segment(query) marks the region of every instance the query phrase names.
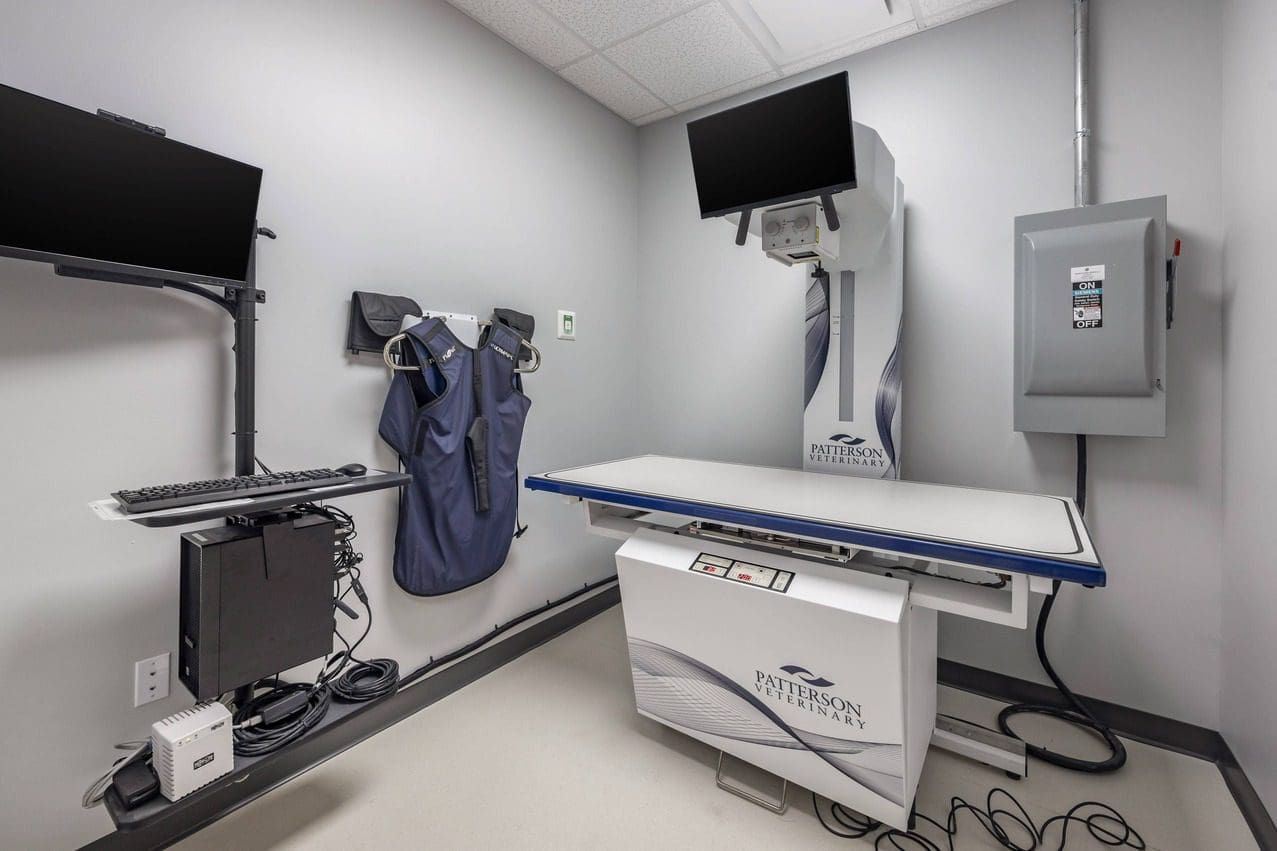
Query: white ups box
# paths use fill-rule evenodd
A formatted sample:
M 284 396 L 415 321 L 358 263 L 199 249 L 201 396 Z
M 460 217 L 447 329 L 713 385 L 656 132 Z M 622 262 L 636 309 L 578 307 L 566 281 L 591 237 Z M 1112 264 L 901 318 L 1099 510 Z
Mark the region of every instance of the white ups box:
M 643 715 L 875 819 L 899 828 L 905 828 L 936 717 L 936 613 L 911 605 L 907 581 L 686 536 L 641 529 L 618 550 L 617 560 L 637 709 Z

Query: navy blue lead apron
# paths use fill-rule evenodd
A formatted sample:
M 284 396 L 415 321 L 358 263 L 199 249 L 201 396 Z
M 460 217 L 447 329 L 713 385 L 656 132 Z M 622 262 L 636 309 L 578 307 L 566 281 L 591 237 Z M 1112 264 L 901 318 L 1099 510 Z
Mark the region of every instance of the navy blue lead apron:
M 508 326 L 496 323 L 488 327 L 477 349 L 462 344 L 442 319 L 427 319 L 408 330 L 401 347 L 405 364 L 424 367 L 418 370 L 395 372 L 378 427 L 382 438 L 396 451 L 413 481 L 402 491 L 393 570 L 398 585 L 414 595 L 431 596 L 453 592 L 487 579 L 503 565 L 516 528 L 518 487 L 516 467 L 524 424 L 531 402 L 522 392 L 515 366 L 521 340 Z

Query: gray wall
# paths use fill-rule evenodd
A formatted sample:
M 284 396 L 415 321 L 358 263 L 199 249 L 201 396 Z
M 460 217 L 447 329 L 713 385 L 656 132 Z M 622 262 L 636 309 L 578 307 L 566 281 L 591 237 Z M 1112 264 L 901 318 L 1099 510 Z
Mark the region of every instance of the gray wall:
M 375 430 L 388 375 L 377 359 L 351 360 L 342 351 L 349 292 L 359 287 L 412 294 L 426 307 L 482 313 L 502 304 L 535 313 L 546 364 L 526 385 L 533 401 L 524 450 L 524 469 L 531 472 L 635 451 L 631 389 L 635 382 L 636 130 L 445 4 L 434 2 L 31 2 L 0 0 L 0 81 L 84 108 L 104 107 L 167 127 L 172 137 L 265 167 L 261 219 L 281 236 L 260 246 L 259 281 L 269 294 L 259 322 L 259 455 L 271 466 L 288 469 L 356 460 L 394 467 Z M 55 278 L 48 266 L 0 259 L 0 464 L 9 487 L 0 490 L 5 588 L 0 597 L 0 669 L 6 682 L 0 750 L 5 756 L 0 847 L 71 847 L 108 831 L 106 813 L 80 811 L 79 794 L 113 759 L 112 743 L 145 735 L 150 723 L 190 703 L 176 680 L 171 699 L 134 710 L 131 697 L 133 660 L 177 647 L 177 532 L 100 522 L 84 504 L 120 487 L 230 473 L 230 324 L 214 308 L 185 295 Z M 496 623 L 611 572 L 610 543 L 581 534 L 581 519 L 550 496 L 525 495 L 524 519 L 532 525 L 497 578 L 440 600 L 411 598 L 389 577 L 395 498 L 383 493 L 344 501 L 357 518 L 376 624 L 365 651 L 397 657 L 407 669 L 483 634 Z M 579 311 L 578 342 L 557 344 L 551 338 L 556 307 Z
M 1277 135 L 1277 58 L 1272 49 L 1272 35 L 1277 32 L 1277 6 L 1266 0 L 1232 0 L 1224 5 L 1223 166 L 1225 240 L 1224 265 L 1224 458 L 1225 510 L 1222 731 L 1270 811 L 1277 813 L 1277 743 L 1272 724 L 1277 703 L 1277 668 L 1272 661 L 1277 642 L 1277 570 L 1273 569 L 1277 542 L 1277 459 L 1270 436 L 1277 414 L 1277 396 L 1273 391 L 1277 362 L 1272 330 L 1277 308 L 1272 239 L 1277 231 L 1277 168 L 1273 160 L 1271 140 Z
M 261 247 L 259 454 L 279 468 L 357 460 L 394 464 L 374 429 L 387 377 L 374 359 L 351 359 L 340 350 L 350 289 L 407 292 L 429 307 L 479 312 L 504 304 L 536 313 L 547 365 L 527 382 L 534 401 L 523 457 L 530 471 L 645 450 L 796 467 L 800 464 L 803 275 L 732 244 L 729 225 L 698 220 L 681 117 L 636 131 L 443 3 L 409 0 L 377 3 L 0 2 L 0 81 L 89 109 L 101 106 L 166 126 L 174 137 L 264 166 L 262 220 L 282 237 Z M 1277 306 L 1264 275 L 1275 176 L 1260 141 L 1272 137 L 1274 70 L 1264 39 L 1277 23 L 1261 0 L 1230 0 L 1222 54 L 1218 6 L 1188 1 L 1125 0 L 1095 5 L 1096 198 L 1103 201 L 1167 192 L 1173 232 L 1185 239 L 1178 323 L 1170 341 L 1170 436 L 1164 440 L 1093 439 L 1091 524 L 1112 575 L 1108 590 L 1067 590 L 1051 634 L 1059 669 L 1082 692 L 1224 730 L 1271 807 L 1277 792 L 1267 710 L 1277 692 L 1267 651 L 1274 645 L 1271 498 L 1277 473 L 1263 437 L 1273 356 L 1265 324 Z M 95 521 L 83 504 L 118 487 L 229 472 L 230 325 L 210 307 L 181 295 L 59 279 L 45 266 L 0 259 L 0 463 L 25 494 L 0 493 L 8 586 L 0 601 L 2 675 L 39 699 L 5 701 L 0 747 L 27 781 L 6 784 L 0 845 L 69 847 L 106 831 L 104 814 L 79 812 L 79 792 L 111 760 L 110 742 L 143 736 L 150 722 L 189 703 L 176 681 L 169 701 L 131 708 L 132 661 L 175 647 L 175 534 Z M 1011 218 L 1071 204 L 1071 66 L 1068 3 L 1023 0 L 835 64 L 851 71 L 857 117 L 878 130 L 895 155 L 908 200 L 905 390 L 906 475 L 916 479 L 1070 494 L 1072 441 L 1011 431 Z M 409 598 L 389 580 L 394 498 L 382 494 L 352 498 L 378 620 L 366 650 L 413 666 L 546 599 L 609 572 L 611 543 L 582 536 L 578 517 L 544 495 L 523 499 L 531 529 L 495 580 L 438 601 Z M 945 657 L 1040 680 L 1028 633 L 945 619 L 940 646 Z M 579 311 L 578 343 L 547 340 L 558 307 Z M 1223 95 L 1225 190 L 1218 188 Z M 1227 316 L 1225 400 L 1220 314 Z
M 1067 588 L 1052 622 L 1051 645 L 1062 675 L 1083 693 L 1215 728 L 1219 713 L 1221 458 L 1219 99 L 1221 58 L 1218 9 L 1192 0 L 1124 0 L 1093 4 L 1096 200 L 1107 201 L 1166 193 L 1173 235 L 1186 240 L 1177 323 L 1169 345 L 1169 436 L 1163 440 L 1096 438 L 1091 443 L 1090 525 L 1111 575 L 1108 589 Z M 1023 0 L 815 70 L 801 79 L 849 69 L 856 118 L 878 130 L 895 157 L 907 198 L 904 388 L 904 461 L 907 478 L 1072 495 L 1073 441 L 1067 436 L 1015 434 L 1011 422 L 1012 217 L 1072 205 L 1072 76 L 1070 4 L 1056 0 Z M 756 242 L 737 250 L 727 223 L 698 220 L 683 125 L 692 114 L 640 129 L 640 279 L 652 450 L 741 461 L 800 465 L 802 276 L 764 258 Z M 1042 681 L 1029 633 L 945 617 L 939 639 L 943 657 Z M 754 92 L 696 114 L 755 97 Z

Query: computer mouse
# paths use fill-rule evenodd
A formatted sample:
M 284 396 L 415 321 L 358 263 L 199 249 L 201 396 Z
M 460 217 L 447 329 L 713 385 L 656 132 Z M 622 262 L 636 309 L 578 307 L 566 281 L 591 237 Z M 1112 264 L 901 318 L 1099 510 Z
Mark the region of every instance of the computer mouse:
M 336 469 L 336 472 L 352 477 L 357 477 L 364 476 L 367 471 L 366 466 L 358 463 L 350 463 Z

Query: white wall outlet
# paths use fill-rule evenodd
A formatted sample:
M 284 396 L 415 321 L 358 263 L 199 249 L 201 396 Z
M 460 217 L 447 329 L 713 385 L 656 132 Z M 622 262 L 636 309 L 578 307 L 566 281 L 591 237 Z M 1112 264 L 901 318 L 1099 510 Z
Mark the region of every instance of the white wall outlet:
M 134 705 L 136 707 L 168 697 L 170 693 L 170 653 L 166 652 L 162 654 L 135 662 Z
M 558 310 L 557 339 L 570 341 L 576 339 L 576 316 L 574 311 L 568 310 Z

